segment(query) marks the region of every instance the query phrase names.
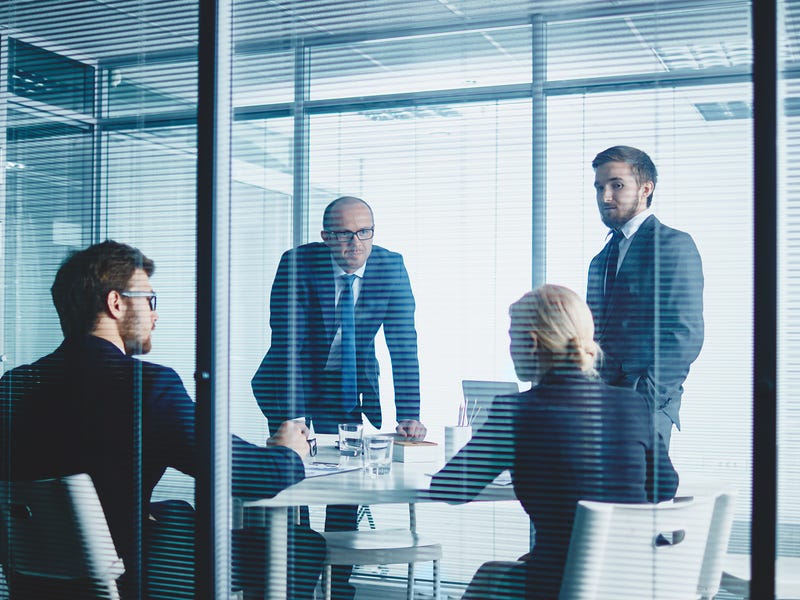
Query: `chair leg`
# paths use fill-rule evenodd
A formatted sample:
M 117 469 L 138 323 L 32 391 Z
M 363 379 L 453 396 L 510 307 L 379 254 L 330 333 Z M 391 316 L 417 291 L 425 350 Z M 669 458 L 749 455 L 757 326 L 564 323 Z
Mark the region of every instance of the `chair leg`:
M 332 569 L 331 565 L 325 565 L 322 576 L 322 589 L 324 600 L 331 600 L 332 573 Z
M 439 560 L 433 560 L 433 588 L 434 600 L 440 600 L 440 569 Z
M 116 581 L 112 581 L 110 582 L 106 582 L 105 587 L 107 588 L 108 598 L 111 600 L 119 600 L 120 597 Z
M 415 570 L 414 563 L 408 563 L 407 593 L 407 600 L 414 600 L 415 575 Z

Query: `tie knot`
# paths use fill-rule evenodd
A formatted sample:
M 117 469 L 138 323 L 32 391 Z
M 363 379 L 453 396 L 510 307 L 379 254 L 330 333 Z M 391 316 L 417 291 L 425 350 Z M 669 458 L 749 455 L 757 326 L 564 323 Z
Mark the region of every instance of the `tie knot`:
M 341 276 L 346 286 L 351 287 L 353 282 L 357 276 L 354 274 L 345 274 Z
M 613 234 L 611 240 L 612 242 L 617 243 L 624 237 L 624 234 L 620 231 L 622 230 L 615 229 L 614 231 L 613 229 Z

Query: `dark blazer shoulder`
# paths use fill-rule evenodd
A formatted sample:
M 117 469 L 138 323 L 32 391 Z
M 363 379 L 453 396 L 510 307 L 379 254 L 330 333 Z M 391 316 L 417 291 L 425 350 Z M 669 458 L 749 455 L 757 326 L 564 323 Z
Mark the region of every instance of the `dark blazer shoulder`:
M 695 245 L 692 236 L 687 232 L 667 225 L 660 221 L 655 215 L 651 215 L 640 227 L 639 232 L 646 233 L 655 237 L 657 236 L 660 244 L 665 244 L 674 243 L 683 245 L 686 244 Z
M 367 268 L 378 266 L 383 267 L 392 267 L 396 268 L 403 264 L 403 258 L 400 253 L 392 251 L 380 246 L 373 246 L 372 250 L 366 264 L 367 264 Z
M 604 419 L 617 420 L 648 427 L 651 420 L 652 408 L 646 398 L 634 390 L 610 385 L 600 380 L 583 376 L 571 376 L 556 378 L 550 377 L 528 391 L 520 394 L 521 404 L 525 412 L 573 410 L 575 409 L 590 410 L 594 407 L 602 411 Z
M 286 251 L 281 258 L 281 263 L 288 261 L 296 261 L 304 266 L 313 265 L 317 266 L 329 264 L 331 255 L 327 246 L 321 242 L 313 242 L 301 245 Z
M 182 380 L 178 374 L 173 368 L 147 361 L 141 361 L 137 359 L 132 359 L 141 364 L 141 367 L 144 380 L 155 385 L 166 386 L 179 386 L 184 389 Z
M 402 255 L 379 246 L 373 246 L 371 253 L 366 263 L 366 267 L 364 277 L 369 278 L 373 276 L 377 273 L 383 278 L 394 276 L 400 276 L 407 273 L 404 265 L 404 261 Z

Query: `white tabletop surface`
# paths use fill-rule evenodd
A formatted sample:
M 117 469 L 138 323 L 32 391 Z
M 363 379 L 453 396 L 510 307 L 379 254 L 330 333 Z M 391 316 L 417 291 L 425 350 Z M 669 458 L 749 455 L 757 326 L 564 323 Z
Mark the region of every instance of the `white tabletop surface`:
M 432 475 L 443 466 L 443 459 L 432 462 L 393 462 L 390 474 L 372 478 L 360 469 L 352 471 L 306 479 L 288 488 L 272 498 L 249 501 L 243 504 L 244 509 L 285 507 L 301 505 L 404 503 L 431 501 L 428 492 Z M 483 501 L 515 500 L 512 486 L 489 485 L 476 499 Z M 336 461 L 339 453 L 328 440 L 318 440 L 319 448 L 316 460 L 327 463 Z

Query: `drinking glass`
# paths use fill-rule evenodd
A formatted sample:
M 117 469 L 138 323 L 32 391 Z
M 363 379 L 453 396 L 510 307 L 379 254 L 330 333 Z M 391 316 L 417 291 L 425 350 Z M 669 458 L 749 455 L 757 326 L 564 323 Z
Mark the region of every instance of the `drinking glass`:
M 364 467 L 366 472 L 372 477 L 390 474 L 393 452 L 393 444 L 394 440 L 393 436 L 387 435 L 378 435 L 365 438 L 364 443 Z
M 339 447 L 340 457 L 349 458 L 361 456 L 362 452 L 363 432 L 363 425 L 359 423 L 347 423 L 338 425 L 339 439 Z

